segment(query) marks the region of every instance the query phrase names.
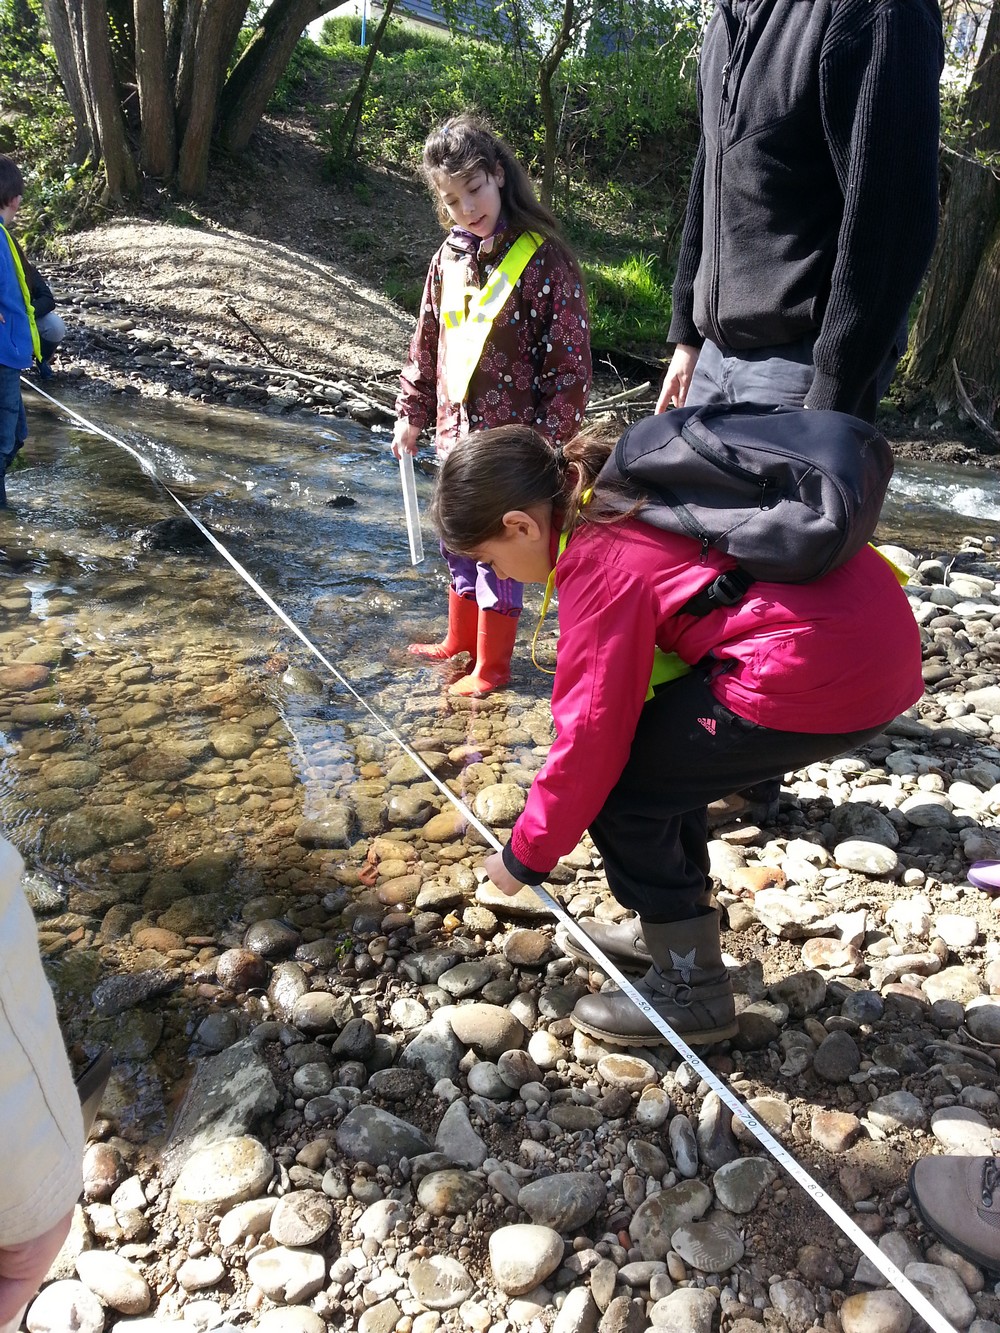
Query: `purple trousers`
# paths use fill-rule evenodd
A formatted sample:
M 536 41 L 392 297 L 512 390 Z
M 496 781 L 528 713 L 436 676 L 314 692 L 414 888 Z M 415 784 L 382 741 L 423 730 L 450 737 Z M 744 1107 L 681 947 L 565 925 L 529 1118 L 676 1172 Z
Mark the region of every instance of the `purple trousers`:
M 441 550 L 449 569 L 452 585 L 459 596 L 475 601 L 480 608 L 511 616 L 519 615 L 523 602 L 523 584 L 513 579 L 498 579 L 491 567 L 473 559 L 450 552 L 442 545 Z

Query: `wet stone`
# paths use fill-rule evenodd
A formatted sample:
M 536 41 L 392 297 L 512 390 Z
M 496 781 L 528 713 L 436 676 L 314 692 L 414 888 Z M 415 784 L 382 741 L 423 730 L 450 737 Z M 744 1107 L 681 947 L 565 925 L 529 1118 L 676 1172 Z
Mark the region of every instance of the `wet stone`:
M 1000 1003 L 993 1001 L 982 1001 L 976 1000 L 969 1005 L 966 1014 L 966 1024 L 973 1037 L 978 1041 L 994 1046 L 1000 1046 Z
M 292 1005 L 291 1020 L 294 1026 L 307 1034 L 338 1032 L 345 1018 L 343 998 L 325 992 L 317 992 L 302 994 Z
M 301 935 L 285 922 L 274 920 L 264 920 L 255 923 L 249 927 L 244 938 L 244 948 L 266 959 L 286 957 L 294 951 L 300 941 Z
M 109 976 L 94 989 L 92 1002 L 97 1013 L 106 1017 L 112 1017 L 148 1000 L 167 993 L 176 987 L 178 979 L 159 969 Z
M 256 737 L 251 729 L 235 725 L 226 725 L 211 729 L 208 739 L 216 754 L 226 760 L 248 758 L 256 748 Z
M 267 984 L 268 968 L 265 962 L 256 954 L 245 948 L 227 950 L 219 956 L 216 968 L 216 978 L 223 987 L 235 993 L 244 993 L 250 990 L 260 988 Z
M 480 820 L 493 827 L 511 828 L 523 810 L 526 798 L 526 790 L 512 784 L 495 784 L 483 788 L 477 794 L 473 803 L 474 812 Z
M 297 843 L 304 847 L 313 848 L 345 848 L 351 845 L 354 822 L 354 811 L 347 803 L 332 802 L 325 811 L 322 817 L 315 817 L 303 820 L 296 828 L 294 836 Z
M 6 693 L 17 693 L 29 691 L 39 688 L 47 683 L 51 673 L 47 666 L 39 664 L 34 665 L 26 663 L 0 667 L 0 689 Z
M 390 826 L 401 828 L 417 828 L 424 824 L 435 813 L 435 809 L 427 799 L 420 795 L 412 792 L 398 792 L 390 798 L 387 809 L 387 818 Z

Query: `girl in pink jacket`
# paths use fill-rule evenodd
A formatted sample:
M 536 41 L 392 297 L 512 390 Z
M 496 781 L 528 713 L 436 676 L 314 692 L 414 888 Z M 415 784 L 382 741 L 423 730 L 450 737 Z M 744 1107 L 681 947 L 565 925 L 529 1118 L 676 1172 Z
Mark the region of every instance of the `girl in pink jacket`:
M 485 862 L 492 881 L 507 894 L 542 881 L 589 828 L 615 898 L 637 916 L 621 925 L 591 925 L 593 939 L 620 965 L 648 967 L 638 989 L 687 1042 L 708 1044 L 737 1032 L 731 983 L 721 959 L 719 918 L 708 889 L 707 804 L 739 789 L 837 755 L 871 739 L 923 694 L 919 635 L 909 604 L 888 563 L 869 547 L 824 577 L 808 584 L 754 583 L 739 604 L 698 617 L 680 612 L 686 602 L 735 561 L 641 522 L 642 495 L 624 519 L 619 498 L 604 504 L 598 476 L 612 445 L 583 435 L 556 449 L 530 428 L 505 427 L 470 436 L 442 465 L 432 513 L 443 544 L 491 566 L 497 576 L 556 586 L 559 596 L 559 644 L 551 707 L 557 735 L 504 851 Z M 572 1015 L 575 1026 L 603 1041 L 634 1046 L 662 1041 L 652 1024 L 620 992 L 582 997 Z M 648 694 L 656 648 L 677 655 L 693 669 Z

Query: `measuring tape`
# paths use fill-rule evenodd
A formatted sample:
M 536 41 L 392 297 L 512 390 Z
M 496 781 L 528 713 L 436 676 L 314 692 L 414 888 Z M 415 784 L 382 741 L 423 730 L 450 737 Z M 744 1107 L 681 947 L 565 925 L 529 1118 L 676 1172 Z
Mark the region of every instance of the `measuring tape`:
M 611 977 L 667 1042 L 747 1128 L 785 1172 L 801 1187 L 936 1333 L 957 1333 L 953 1326 L 812 1177 L 735 1094 L 694 1052 L 637 990 L 632 982 L 608 959 L 558 901 L 541 886 L 529 886 L 561 926 L 578 941 L 604 973 Z M 82 426 L 128 452 L 138 462 L 144 473 L 154 479 L 231 567 L 350 694 L 386 735 L 392 739 L 494 850 L 503 851 L 503 845 L 450 788 L 432 772 L 419 753 L 411 748 L 252 576 L 159 477 L 154 466 L 127 443 L 99 427 L 24 378 L 22 383 Z

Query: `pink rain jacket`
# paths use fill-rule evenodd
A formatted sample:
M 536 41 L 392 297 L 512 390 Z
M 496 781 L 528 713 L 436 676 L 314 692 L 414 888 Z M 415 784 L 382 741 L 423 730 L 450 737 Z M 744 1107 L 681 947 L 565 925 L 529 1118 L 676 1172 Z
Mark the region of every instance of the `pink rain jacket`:
M 737 715 L 775 730 L 820 734 L 853 732 L 886 724 L 922 696 L 920 636 L 909 604 L 889 565 L 869 547 L 823 579 L 802 585 L 755 583 L 739 605 L 700 618 L 677 614 L 682 604 L 734 561 L 712 550 L 702 563 L 697 543 L 631 519 L 620 523 L 579 525 L 555 568 L 559 602 L 559 643 L 551 707 L 557 736 L 512 834 L 511 851 L 528 868 L 545 874 L 572 849 L 603 806 L 624 768 L 649 685 L 654 644 L 693 665 L 707 658 L 730 666 L 712 679 L 714 697 Z M 664 754 L 664 764 L 684 764 L 684 754 Z

